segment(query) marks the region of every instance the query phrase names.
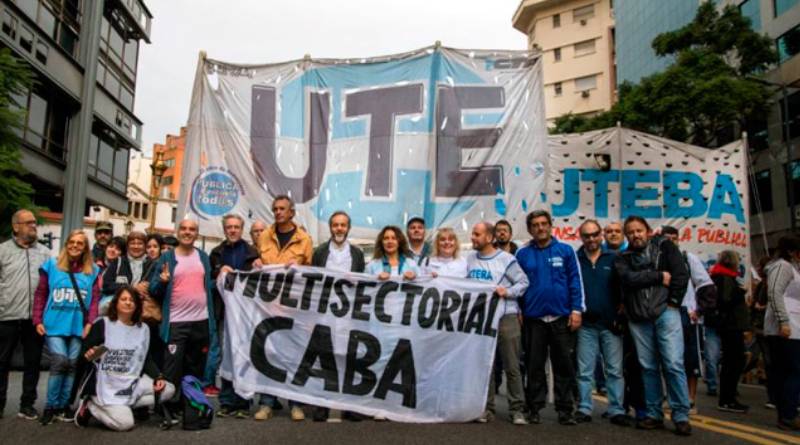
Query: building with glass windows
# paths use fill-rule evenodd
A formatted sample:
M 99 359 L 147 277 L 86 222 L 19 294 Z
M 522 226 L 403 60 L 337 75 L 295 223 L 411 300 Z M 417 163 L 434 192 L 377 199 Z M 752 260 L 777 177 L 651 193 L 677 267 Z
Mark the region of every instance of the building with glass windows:
M 85 201 L 84 208 L 76 210 L 86 216 L 90 206 L 103 206 L 121 212 L 126 212 L 129 152 L 140 148 L 142 122 L 134 114 L 138 55 L 141 42 L 149 42 L 152 16 L 142 0 L 0 0 L 0 48 L 8 48 L 31 67 L 37 83 L 30 91 L 16 98 L 17 105 L 25 110 L 24 127 L 19 133 L 23 140 L 22 162 L 28 173 L 24 178 L 36 189 L 35 202 L 56 212 L 69 212 L 64 202 L 71 183 L 79 184 L 76 202 Z M 75 180 L 76 175 L 85 179 Z
M 673 57 L 658 57 L 650 44 L 657 35 L 680 28 L 694 19 L 700 0 L 614 0 L 615 30 L 615 46 L 617 66 L 617 85 L 625 82 L 638 83 L 641 78 L 663 70 L 673 62 Z

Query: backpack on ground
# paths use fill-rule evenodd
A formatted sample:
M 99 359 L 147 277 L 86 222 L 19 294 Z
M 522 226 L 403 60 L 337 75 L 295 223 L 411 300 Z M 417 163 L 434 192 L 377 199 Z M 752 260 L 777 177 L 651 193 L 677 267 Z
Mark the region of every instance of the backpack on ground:
M 182 380 L 181 385 L 183 405 L 183 430 L 198 430 L 210 428 L 214 415 L 214 411 L 213 407 L 203 392 L 201 383 L 195 376 L 185 376 Z

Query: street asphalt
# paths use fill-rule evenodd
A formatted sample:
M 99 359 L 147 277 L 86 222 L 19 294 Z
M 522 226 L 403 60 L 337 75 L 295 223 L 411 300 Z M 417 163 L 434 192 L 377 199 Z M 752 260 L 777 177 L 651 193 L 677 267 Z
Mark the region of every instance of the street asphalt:
M 679 437 L 672 433 L 670 423 L 666 430 L 645 431 L 615 426 L 600 417 L 606 405 L 598 397 L 592 422 L 575 426 L 561 426 L 557 424 L 555 411 L 550 406 L 542 411 L 542 423 L 537 425 L 515 426 L 508 422 L 504 395 L 498 396 L 498 418 L 488 424 L 439 424 L 431 425 L 368 421 L 356 422 L 345 421 L 339 424 L 311 422 L 310 415 L 305 422 L 291 422 L 287 409 L 277 412 L 277 416 L 269 421 L 257 422 L 251 419 L 216 418 L 211 429 L 197 432 L 183 431 L 179 425 L 168 431 L 159 429 L 159 418 L 154 416 L 130 432 L 120 433 L 108 431 L 95 422 L 85 429 L 78 428 L 73 424 L 58 423 L 46 426 L 16 417 L 21 386 L 21 372 L 12 372 L 7 405 L 0 423 L 0 444 L 92 444 L 96 443 L 169 445 L 185 443 L 239 445 L 254 443 L 307 444 L 430 444 L 444 445 L 489 444 L 562 444 L 567 445 L 588 444 L 595 445 L 604 444 L 627 445 L 709 444 L 718 445 L 753 443 L 764 445 L 789 444 L 800 445 L 800 435 L 781 431 L 775 427 L 775 411 L 764 408 L 765 390 L 756 386 L 740 386 L 741 401 L 752 406 L 749 414 L 722 413 L 716 409 L 716 399 L 703 394 L 704 385 L 700 385 L 698 400 L 699 414 L 692 419 L 694 433 L 691 437 Z M 37 409 L 42 410 L 47 374 L 42 372 Z

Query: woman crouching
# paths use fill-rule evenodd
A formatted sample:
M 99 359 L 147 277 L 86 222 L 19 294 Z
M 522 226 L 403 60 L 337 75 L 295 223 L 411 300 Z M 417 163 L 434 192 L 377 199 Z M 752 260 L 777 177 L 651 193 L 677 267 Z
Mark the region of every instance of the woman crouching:
M 93 378 L 88 381 L 83 390 L 82 401 L 75 418 L 76 425 L 86 426 L 92 416 L 111 430 L 124 431 L 132 429 L 135 425 L 133 409 L 155 406 L 157 396 L 162 400 L 169 400 L 175 395 L 175 387 L 164 379 L 154 360 L 150 346 L 155 335 L 141 320 L 143 307 L 142 300 L 134 288 L 126 286 L 117 290 L 109 305 L 108 314 L 95 322 L 84 342 L 83 359 L 94 362 L 96 370 Z

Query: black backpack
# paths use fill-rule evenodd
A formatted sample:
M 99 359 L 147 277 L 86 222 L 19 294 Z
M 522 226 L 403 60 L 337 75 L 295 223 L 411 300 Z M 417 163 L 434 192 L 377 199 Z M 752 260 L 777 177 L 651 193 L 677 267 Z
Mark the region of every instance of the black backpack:
M 214 415 L 214 411 L 213 407 L 203 392 L 200 381 L 194 376 L 189 375 L 184 377 L 181 384 L 183 405 L 183 419 L 182 426 L 184 430 L 194 430 L 209 429 L 211 425 Z

